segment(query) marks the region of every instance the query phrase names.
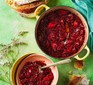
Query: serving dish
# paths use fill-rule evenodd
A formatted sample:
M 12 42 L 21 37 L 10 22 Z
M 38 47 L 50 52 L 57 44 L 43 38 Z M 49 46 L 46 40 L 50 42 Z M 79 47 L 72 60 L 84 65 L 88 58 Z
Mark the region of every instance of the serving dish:
M 48 2 L 48 0 L 29 0 L 31 1 L 27 0 L 6 0 L 6 3 L 17 12 L 22 16 L 27 18 L 31 18 L 35 17 L 34 12 L 37 7 L 43 4 L 47 4 Z
M 31 62 L 40 61 L 44 62 L 46 65 L 49 65 L 53 63 L 52 60 L 51 60 L 48 58 L 42 55 L 38 54 L 29 54 L 25 55 L 19 58 L 14 64 L 11 71 L 11 77 L 12 85 L 20 85 L 21 83 L 19 75 L 20 75 L 21 70 L 24 66 L 26 63 L 27 62 Z M 51 66 L 53 67 L 50 67 L 54 77 L 51 83 L 51 85 L 56 85 L 58 81 L 58 71 L 56 66 Z M 39 62 L 39 63 L 40 63 L 41 62 Z M 30 83 L 30 82 L 29 81 L 29 83 Z

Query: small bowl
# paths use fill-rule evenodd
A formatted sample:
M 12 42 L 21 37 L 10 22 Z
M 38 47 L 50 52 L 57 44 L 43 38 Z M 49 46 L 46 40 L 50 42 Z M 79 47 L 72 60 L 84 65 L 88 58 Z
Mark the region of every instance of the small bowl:
M 46 57 L 42 55 L 36 54 L 27 54 L 23 56 L 18 59 L 14 64 L 11 71 L 11 77 L 12 85 L 21 85 L 18 75 L 20 71 L 26 62 L 30 62 L 39 61 L 45 61 L 46 65 L 53 64 L 53 61 Z M 53 67 L 50 67 L 52 72 L 54 76 L 54 78 L 51 84 L 52 85 L 56 85 L 58 81 L 58 70 L 56 66 L 51 66 Z

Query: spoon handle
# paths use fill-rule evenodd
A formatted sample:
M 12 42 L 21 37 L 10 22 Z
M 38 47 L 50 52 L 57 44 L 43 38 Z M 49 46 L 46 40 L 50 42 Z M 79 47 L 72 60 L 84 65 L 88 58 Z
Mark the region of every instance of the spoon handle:
M 66 60 L 62 60 L 58 62 L 51 64 L 50 65 L 41 67 L 41 69 L 43 69 L 49 67 L 58 65 L 63 64 L 65 64 L 71 62 L 71 59 L 64 59 Z

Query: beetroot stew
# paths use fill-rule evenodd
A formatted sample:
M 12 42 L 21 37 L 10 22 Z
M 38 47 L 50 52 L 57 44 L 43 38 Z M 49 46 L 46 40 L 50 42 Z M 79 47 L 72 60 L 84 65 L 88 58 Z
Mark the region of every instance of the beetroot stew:
M 57 9 L 57 10 L 49 12 L 49 13 L 44 16 L 43 17 L 40 21 L 39 24 L 36 29 L 36 39 L 39 46 L 45 53 L 53 57 L 58 58 L 67 58 L 72 55 L 78 52 L 81 47 L 83 44 L 85 37 L 85 32 L 83 24 L 79 17 L 76 15 L 67 10 L 61 9 Z
M 53 74 L 50 68 L 46 68 L 41 70 L 40 72 L 39 67 L 40 65 L 41 67 L 47 65 L 42 61 L 36 61 L 34 62 L 26 62 L 22 69 L 21 70 L 19 74 L 19 80 L 20 78 L 21 85 L 51 85 L 51 83 L 54 78 Z

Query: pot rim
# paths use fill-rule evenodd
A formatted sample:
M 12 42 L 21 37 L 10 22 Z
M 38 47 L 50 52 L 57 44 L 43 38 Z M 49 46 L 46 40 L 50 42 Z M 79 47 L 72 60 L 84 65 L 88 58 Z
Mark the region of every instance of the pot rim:
M 38 20 L 36 24 L 35 31 L 35 38 L 37 43 L 39 47 L 43 52 L 49 56 L 53 57 L 53 58 L 64 59 L 73 57 L 80 53 L 85 47 L 87 43 L 88 39 L 89 33 L 88 25 L 85 19 L 82 14 L 75 9 L 71 7 L 67 6 L 55 6 L 57 7 L 53 7 L 49 9 L 42 14 Z M 39 24 L 43 17 L 53 11 L 58 10 L 58 9 L 62 9 L 67 10 L 79 17 L 82 22 L 84 26 L 85 33 L 85 37 L 84 42 L 80 49 L 79 48 L 78 52 L 75 53 L 70 56 L 66 57 L 67 58 L 62 58 L 54 57 L 46 53 L 43 49 L 42 50 L 37 39 L 37 32 Z

